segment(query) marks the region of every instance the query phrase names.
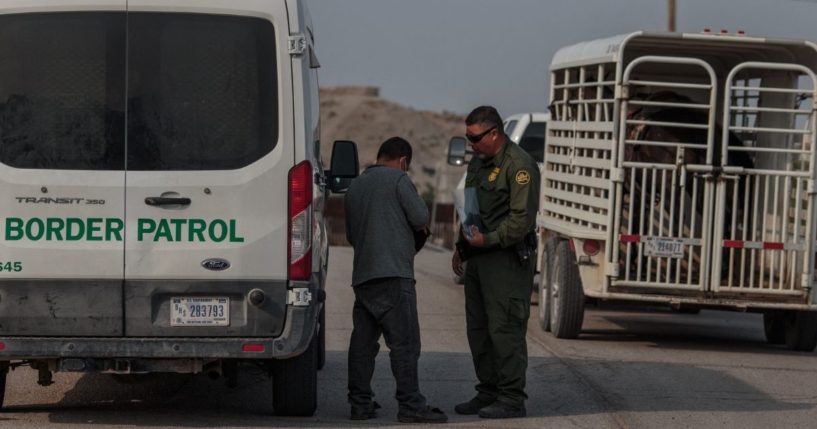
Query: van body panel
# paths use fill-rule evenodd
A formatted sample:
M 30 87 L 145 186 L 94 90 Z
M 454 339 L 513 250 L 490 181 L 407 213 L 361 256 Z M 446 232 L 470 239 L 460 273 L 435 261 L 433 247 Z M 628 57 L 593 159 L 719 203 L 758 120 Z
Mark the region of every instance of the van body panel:
M 233 35 L 238 29 L 231 27 L 230 18 L 206 14 L 212 24 L 198 28 L 195 18 L 189 23 L 191 31 L 219 31 L 211 25 L 225 24 L 224 47 L 202 45 L 198 67 L 210 66 L 214 70 L 194 70 L 190 76 L 200 76 L 204 88 L 211 84 L 224 84 L 224 89 L 215 88 L 210 95 L 227 94 L 226 110 L 219 115 L 219 100 L 205 97 L 193 89 L 184 96 L 184 83 L 176 82 L 174 74 L 159 77 L 161 88 L 182 87 L 180 99 L 167 103 L 163 99 L 165 91 L 156 95 L 155 110 L 171 109 L 171 114 L 188 121 L 191 132 L 220 120 L 237 126 L 212 125 L 214 130 L 201 136 L 211 141 L 204 149 L 230 156 L 231 150 L 223 152 L 217 145 L 221 132 L 229 147 L 241 147 L 242 143 L 267 145 L 272 148 L 269 152 L 235 168 L 223 169 L 218 161 L 203 153 L 201 166 L 185 171 L 167 165 L 161 152 L 143 168 L 127 167 L 127 234 L 125 255 L 125 332 L 127 336 L 274 336 L 282 331 L 286 295 L 288 228 L 287 199 L 288 171 L 293 166 L 297 136 L 293 136 L 292 100 L 292 79 L 289 73 L 288 32 L 287 14 L 283 1 L 254 4 L 265 13 L 252 21 L 263 20 L 271 24 L 271 33 L 260 24 L 259 30 L 242 38 Z M 229 298 L 229 320 L 226 326 L 170 326 L 173 298 L 203 297 Z M 279 286 L 262 289 L 268 296 L 265 307 L 258 309 L 247 304 L 248 280 L 274 280 Z M 274 38 L 273 79 L 252 67 L 264 67 L 264 54 L 254 52 L 267 34 Z M 139 11 L 149 21 L 165 3 L 137 1 L 129 4 L 129 16 Z M 224 3 L 198 2 L 196 11 L 174 8 L 186 15 L 176 15 L 181 23 L 202 10 L 212 13 Z M 190 204 L 158 206 L 148 204 L 148 200 L 157 197 L 189 198 Z M 265 98 L 275 96 L 274 118 L 265 118 Z M 210 270 L 204 265 L 211 260 L 227 261 L 226 269 Z M 203 106 L 192 116 L 186 110 L 191 103 L 211 103 L 213 107 Z M 255 117 L 256 125 L 248 119 L 247 125 L 258 129 L 242 130 L 246 115 L 241 115 L 242 109 Z M 270 135 L 264 135 L 265 123 L 276 122 Z M 135 132 L 128 145 L 149 144 L 149 141 L 137 141 Z M 178 26 L 168 20 L 166 32 Z M 167 142 L 175 142 L 173 133 L 168 131 Z M 190 143 L 195 147 L 198 137 L 193 136 Z M 274 87 L 263 88 L 268 79 Z M 166 129 L 158 124 L 157 128 L 161 133 Z
M 102 336 L 107 337 L 120 336 L 122 332 L 122 300 L 120 280 L 90 280 L 0 280 L 0 336 L 12 335 L 17 336 Z
M 122 281 L 124 273 L 124 173 L 121 147 L 124 143 L 124 96 L 115 89 L 123 81 L 126 18 L 124 1 L 112 2 L 61 2 L 63 13 L 19 14 L 53 6 L 58 2 L 44 2 L 35 6 L 22 2 L 0 2 L 0 56 L 15 59 L 0 66 L 0 236 L 0 331 L 8 335 L 66 335 L 111 336 L 122 335 Z M 99 9 L 93 17 L 70 9 Z
M 321 155 L 319 100 L 319 86 L 317 69 L 311 63 L 311 57 L 317 58 L 314 43 L 314 33 L 306 4 L 288 0 L 288 12 L 290 16 L 290 32 L 304 37 L 307 51 L 300 55 L 292 56 L 291 61 L 293 81 L 293 90 L 295 94 L 295 139 L 306 143 L 296 146 L 296 161 L 304 159 L 311 161 L 314 176 L 326 180 Z M 328 195 L 326 188 L 313 180 L 313 202 L 312 267 L 312 271 L 320 274 L 320 283 L 323 288 L 326 271 L 326 261 L 328 254 L 328 241 L 324 216 L 324 202 Z
M 40 0 L 33 2 L 26 0 L 2 0 L 0 3 L 0 14 L 7 14 L 49 12 L 65 12 L 88 11 L 117 11 L 124 12 L 127 8 L 127 1 L 123 0 Z
M 180 296 L 216 296 L 230 298 L 230 325 L 217 327 L 201 326 L 183 327 L 185 337 L 276 337 L 282 333 L 286 311 L 287 289 L 286 281 L 135 281 L 125 281 L 125 300 L 128 304 L 125 330 L 128 336 L 143 337 L 178 337 L 180 327 L 171 326 L 171 312 L 172 298 Z M 246 298 L 252 290 L 262 291 L 265 295 L 263 302 L 257 306 L 251 305 Z M 150 314 L 149 318 L 142 317 L 143 314 Z

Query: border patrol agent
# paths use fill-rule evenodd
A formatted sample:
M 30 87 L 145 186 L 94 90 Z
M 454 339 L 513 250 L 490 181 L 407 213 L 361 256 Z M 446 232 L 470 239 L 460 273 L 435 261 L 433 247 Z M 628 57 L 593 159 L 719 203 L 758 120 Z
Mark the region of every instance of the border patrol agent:
M 526 331 L 530 310 L 530 299 L 535 267 L 535 218 L 538 207 L 539 169 L 534 159 L 504 134 L 501 118 L 494 107 L 482 106 L 472 111 L 466 119 L 466 134 L 474 153 L 466 177 L 466 208 L 478 206 L 478 213 L 468 214 L 468 223 L 463 224 L 452 263 L 455 274 L 463 275 L 462 261 L 469 260 L 464 275 L 467 334 L 477 377 L 477 395 L 469 401 L 456 406 L 455 411 L 460 414 L 476 414 L 484 418 L 509 418 L 525 416 L 527 354 Z M 476 204 L 467 200 L 476 196 Z

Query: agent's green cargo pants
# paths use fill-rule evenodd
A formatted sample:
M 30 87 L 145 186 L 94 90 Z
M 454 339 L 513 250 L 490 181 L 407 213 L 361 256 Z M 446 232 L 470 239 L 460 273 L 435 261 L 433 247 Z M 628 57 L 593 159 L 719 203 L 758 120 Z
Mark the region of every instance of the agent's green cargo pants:
M 526 329 L 530 311 L 530 301 L 535 265 L 535 255 L 522 264 L 514 251 L 511 247 L 474 256 L 468 259 L 465 276 L 465 295 L 467 334 L 478 381 L 476 388 L 480 399 L 487 401 L 499 400 L 513 406 L 522 406 L 527 398 L 525 391 L 527 362 Z

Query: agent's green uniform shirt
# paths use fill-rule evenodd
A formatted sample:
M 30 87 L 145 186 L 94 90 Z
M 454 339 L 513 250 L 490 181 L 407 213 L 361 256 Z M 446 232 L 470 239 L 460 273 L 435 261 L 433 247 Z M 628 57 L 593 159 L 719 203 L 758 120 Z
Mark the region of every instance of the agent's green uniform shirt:
M 472 158 L 466 178 L 466 187 L 475 188 L 485 237 L 485 249 L 480 249 L 469 257 L 464 279 L 467 333 L 478 382 L 475 387 L 479 398 L 487 403 L 497 400 L 515 407 L 522 407 L 527 397 L 525 392 L 527 360 L 526 332 L 535 263 L 533 257 L 523 261 L 518 257 L 515 245 L 523 241 L 525 235 L 534 230 L 536 214 L 538 208 L 539 170 L 535 161 L 519 146 L 509 140 L 497 155 L 487 160 Z
M 533 158 L 517 145 L 509 140 L 497 155 L 485 161 L 475 157 L 470 162 L 466 178 L 466 187 L 474 187 L 477 191 L 480 214 L 487 231 L 484 235 L 486 248 L 500 247 L 504 248 L 512 246 L 522 241 L 525 235 L 535 229 L 540 177 L 538 166 Z

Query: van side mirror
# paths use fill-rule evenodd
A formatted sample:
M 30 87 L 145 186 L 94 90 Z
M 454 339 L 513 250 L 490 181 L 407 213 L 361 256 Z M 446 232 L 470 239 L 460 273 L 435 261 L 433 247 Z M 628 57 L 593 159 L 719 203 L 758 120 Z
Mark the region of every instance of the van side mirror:
M 352 179 L 358 176 L 359 166 L 357 147 L 353 141 L 340 140 L 334 142 L 332 152 L 330 168 L 328 175 L 328 186 L 331 191 L 337 193 L 343 193 L 347 190 Z
M 466 141 L 464 137 L 457 136 L 452 138 L 449 142 L 448 151 L 447 161 L 449 165 L 457 166 L 461 166 L 467 164 L 465 159 L 467 152 L 467 146 Z

